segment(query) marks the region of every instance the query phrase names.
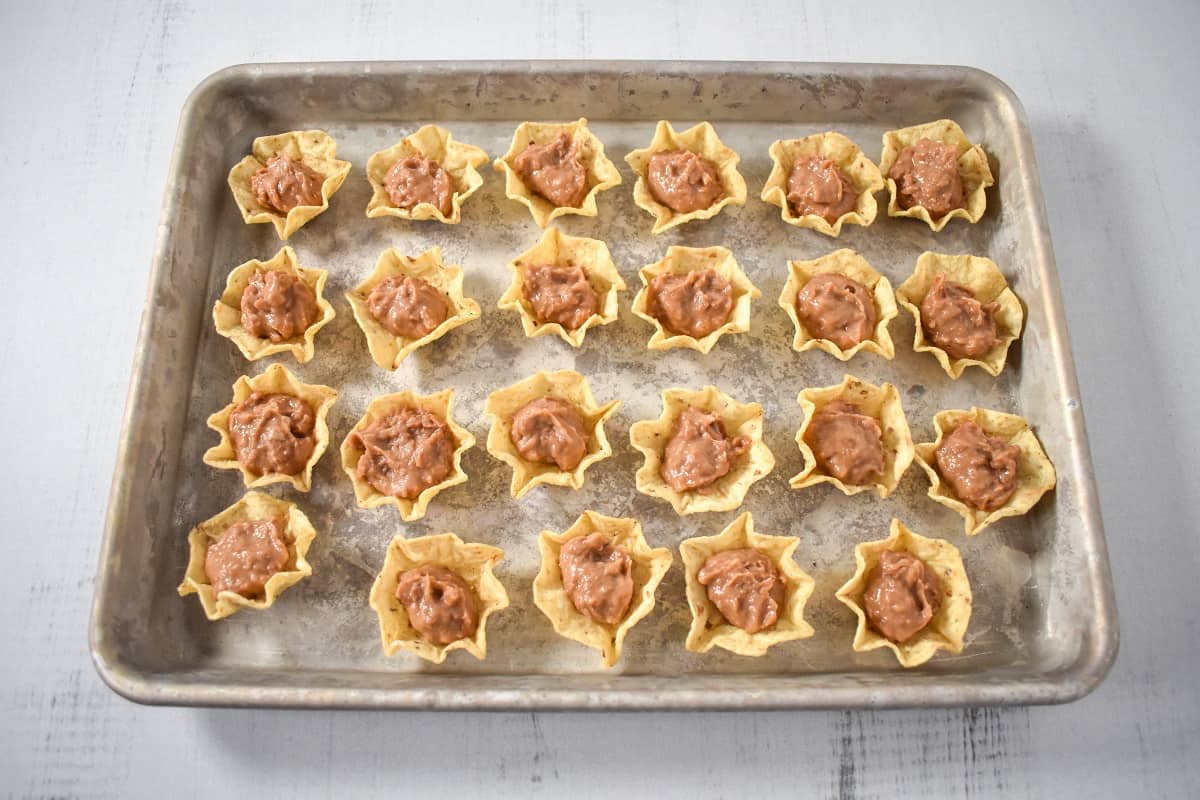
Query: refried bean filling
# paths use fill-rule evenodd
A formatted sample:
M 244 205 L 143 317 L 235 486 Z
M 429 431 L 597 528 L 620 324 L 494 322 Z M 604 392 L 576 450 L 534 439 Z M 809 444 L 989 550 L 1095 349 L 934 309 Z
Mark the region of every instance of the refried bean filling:
M 435 161 L 415 155 L 400 159 L 387 172 L 384 181 L 384 187 L 393 205 L 401 209 L 412 209 L 423 202 L 433 205 L 447 218 L 452 214 L 453 185 L 449 174 Z
M 449 308 L 445 298 L 438 289 L 423 279 L 406 275 L 393 275 L 376 284 L 370 291 L 365 300 L 368 312 L 387 331 L 397 337 L 412 340 L 419 339 L 431 333 L 448 318 Z
M 877 316 L 873 294 L 866 286 L 845 276 L 834 273 L 824 273 L 813 276 L 798 293 L 796 299 L 796 310 L 801 322 L 813 337 L 830 341 L 843 350 L 847 350 L 872 337 L 877 323 Z
M 403 407 L 393 411 L 351 434 L 351 445 L 363 451 L 356 466 L 356 475 L 384 495 L 413 500 L 425 490 L 446 480 L 454 469 L 453 456 L 457 443 L 447 423 L 436 415 L 426 410 L 412 407 Z
M 287 565 L 290 556 L 284 536 L 286 524 L 283 518 L 237 522 L 229 526 L 216 541 L 209 544 L 205 557 L 204 570 L 209 583 L 216 595 L 228 590 L 246 598 L 261 596 L 269 579 Z
M 830 224 L 856 208 L 858 195 L 851 181 L 835 161 L 815 155 L 799 157 L 794 163 L 788 178 L 786 198 L 797 216 L 814 215 L 821 217 Z
M 535 399 L 524 405 L 511 418 L 510 438 L 521 457 L 527 461 L 555 465 L 559 470 L 572 471 L 577 467 L 587 453 L 589 435 L 581 416 L 574 406 L 559 398 L 547 396 Z
M 785 595 L 786 582 L 771 559 L 753 547 L 719 552 L 708 557 L 697 574 L 697 580 L 707 588 L 707 596 L 729 623 L 752 634 L 774 625 L 778 619 Z
M 573 606 L 582 614 L 599 623 L 615 625 L 625 616 L 631 604 L 634 590 L 632 559 L 625 548 L 615 545 L 600 532 L 576 537 L 564 543 L 560 551 L 559 560 L 564 589 Z
M 318 319 L 318 308 L 315 293 L 304 281 L 292 273 L 281 270 L 259 270 L 252 275 L 240 299 L 241 326 L 253 336 L 275 342 L 282 342 L 298 336 Z
M 257 170 L 250 178 L 251 189 L 258 203 L 269 211 L 284 215 L 297 206 L 321 206 L 324 202 L 321 191 L 324 179 L 321 175 L 300 161 L 295 161 L 285 155 L 280 154 L 269 157 L 266 165 Z
M 875 630 L 894 643 L 906 642 L 926 627 L 941 606 L 943 595 L 940 579 L 922 560 L 905 551 L 883 551 L 878 562 L 869 574 L 863 600 L 864 610 L 868 621 Z
M 932 218 L 940 218 L 954 209 L 966 207 L 964 188 L 957 162 L 958 158 L 956 146 L 924 138 L 900 151 L 887 176 L 897 183 L 897 201 L 901 208 L 907 209 L 919 206 L 926 208 Z
M 874 417 L 864 414 L 857 405 L 841 400 L 835 400 L 816 412 L 805 433 L 805 440 L 813 452 L 819 467 L 826 473 L 848 484 L 863 485 L 879 478 L 886 468 L 880 423 Z
M 478 604 L 473 592 L 460 576 L 446 567 L 435 565 L 425 565 L 402 572 L 398 579 L 395 595 L 404 607 L 411 625 L 424 639 L 433 644 L 443 646 L 474 635 L 478 626 Z
M 727 437 L 724 423 L 718 415 L 696 407 L 687 407 L 680 416 L 664 450 L 660 470 L 664 482 L 677 492 L 695 490 L 704 493 L 717 481 L 731 471 L 734 460 L 750 449 L 751 441 L 746 436 Z
M 999 309 L 999 303 L 980 303 L 968 287 L 947 280 L 944 273 L 937 273 L 930 289 L 920 303 L 921 323 L 930 340 L 953 358 L 981 359 L 1002 342 L 997 331 L 995 316 Z
M 978 510 L 993 511 L 1004 505 L 1015 492 L 1018 483 L 1021 449 L 998 437 L 990 436 L 974 420 L 964 420 L 945 438 L 935 452 L 938 470 L 957 498 Z
M 711 268 L 679 274 L 663 274 L 652 279 L 649 286 L 648 310 L 670 333 L 702 338 L 718 329 L 729 320 L 733 307 L 733 290 L 731 282 Z
M 688 213 L 708 208 L 722 198 L 725 194 L 716 165 L 709 159 L 687 150 L 673 150 L 655 153 L 649 159 L 646 180 L 651 194 L 655 200 L 678 213 Z
M 310 405 L 300 398 L 284 394 L 263 394 L 255 392 L 231 411 L 228 422 L 228 429 L 237 460 L 254 475 L 274 474 L 295 475 L 303 470 L 315 450 L 315 415 Z
M 529 144 L 514 158 L 513 167 L 530 189 L 556 206 L 578 208 L 586 197 L 588 189 L 586 168 L 581 162 L 579 153 L 575 142 L 568 132 L 562 132 L 553 141 L 543 145 Z
M 538 323 L 556 323 L 568 330 L 575 330 L 598 311 L 598 295 L 589 282 L 586 271 L 581 267 L 570 265 L 545 265 L 533 264 L 523 268 L 524 295 L 532 308 Z

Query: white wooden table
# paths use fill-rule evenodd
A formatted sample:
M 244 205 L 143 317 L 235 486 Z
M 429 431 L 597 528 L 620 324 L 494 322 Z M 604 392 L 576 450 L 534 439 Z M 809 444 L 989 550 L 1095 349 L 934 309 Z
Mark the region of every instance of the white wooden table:
M 649 2 L 356 3 L 339 10 L 328 0 L 187 5 L 160 3 L 0 3 L 0 171 L 5 189 L 0 218 L 5 342 L 0 348 L 0 431 L 6 450 L 0 465 L 0 625 L 0 793 L 12 796 L 460 796 L 844 796 L 1161 797 L 1200 794 L 1200 630 L 1196 625 L 1200 545 L 1197 335 L 1200 142 L 1200 3 L 996 2 L 978 10 L 923 0 L 866 8 L 864 3 L 700 2 L 653 11 Z M 276 59 L 506 58 L 728 58 L 958 63 L 983 67 L 1012 84 L 1031 119 L 1075 348 L 1117 585 L 1124 643 L 1112 675 L 1093 695 L 1068 707 L 882 713 L 545 715 L 273 712 L 142 708 L 118 698 L 100 683 L 87 657 L 86 629 L 101 526 L 168 158 L 182 101 L 203 76 L 230 63 Z

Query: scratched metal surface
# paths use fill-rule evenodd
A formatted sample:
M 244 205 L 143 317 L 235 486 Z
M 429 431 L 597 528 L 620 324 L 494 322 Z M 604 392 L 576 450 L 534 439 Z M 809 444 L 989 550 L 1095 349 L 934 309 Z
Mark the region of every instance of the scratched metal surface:
M 1115 646 L 1115 613 L 1054 269 L 1023 114 L 1001 85 L 981 73 L 950 68 L 666 64 L 444 66 L 383 64 L 243 67 L 218 75 L 197 91 L 182 120 L 176 176 L 168 188 L 163 249 L 128 416 L 127 447 L 118 468 L 93 630 L 97 661 L 115 688 L 150 702 L 390 707 L 792 707 L 1035 702 L 1073 699 L 1101 679 Z M 320 533 L 309 555 L 315 574 L 287 593 L 271 611 L 208 624 L 193 599 L 175 598 L 189 528 L 235 501 L 244 491 L 238 474 L 212 472 L 200 459 L 214 438 L 203 420 L 227 402 L 233 379 L 271 363 L 249 364 L 212 328 L 208 311 L 231 268 L 251 257 L 268 258 L 280 245 L 269 226 L 244 226 L 215 164 L 234 164 L 256 134 L 315 127 L 327 130 L 357 169 L 324 214 L 291 239 L 302 264 L 329 270 L 326 292 L 340 313 L 318 336 L 315 360 L 294 368 L 303 380 L 335 386 L 342 394 L 330 417 L 333 442 L 306 496 L 270 487 L 305 509 Z M 675 550 L 682 537 L 717 533 L 737 512 L 677 517 L 668 504 L 639 495 L 632 482 L 639 459 L 627 442 L 630 423 L 658 415 L 661 389 L 711 383 L 741 399 L 762 402 L 777 469 L 746 497 L 760 530 L 800 536 L 799 561 L 818 581 L 807 615 L 818 634 L 754 660 L 719 651 L 691 655 L 682 646 L 690 618 L 678 563 L 659 589 L 659 606 L 628 640 L 623 663 L 609 674 L 599 669 L 595 653 L 557 636 L 532 603 L 530 584 L 539 567 L 536 532 L 565 529 L 583 508 L 640 519 L 651 541 Z M 493 172 L 457 227 L 370 220 L 362 213 L 371 192 L 361 172 L 368 156 L 432 119 L 494 155 L 505 152 L 514 126 L 523 119 L 569 119 L 585 114 L 623 173 L 624 185 L 601 196 L 600 217 L 564 221 L 565 231 L 606 240 L 628 284 L 670 244 L 728 245 L 761 291 L 750 334 L 726 338 L 711 354 L 646 351 L 649 327 L 629 314 L 626 294 L 620 323 L 593 332 L 579 352 L 549 338 L 526 340 L 515 317 L 494 307 L 510 278 L 504 264 L 541 235 L 524 210 L 503 197 L 502 182 Z M 519 377 L 548 368 L 575 368 L 587 376 L 598 398 L 623 401 L 608 427 L 616 455 L 592 468 L 583 491 L 539 490 L 519 502 L 508 497 L 508 469 L 478 446 L 463 459 L 471 481 L 436 498 L 425 520 L 403 526 L 392 509 L 358 510 L 335 449 L 373 396 L 400 389 L 457 389 L 456 417 L 485 441 L 484 397 Z M 802 418 L 794 398 L 802 388 L 836 383 L 846 370 L 865 380 L 898 385 L 917 442 L 930 439 L 935 411 L 979 405 L 1029 417 L 1059 470 L 1059 487 L 1032 513 L 967 540 L 958 516 L 926 499 L 924 476 L 914 466 L 893 498 L 846 497 L 825 486 L 793 492 L 786 480 L 803 466 L 793 439 Z M 896 320 L 896 361 L 857 357 L 847 365 L 819 353 L 794 354 L 789 320 L 776 303 L 790 258 L 812 258 L 842 246 L 855 248 L 898 286 L 923 250 L 988 255 L 999 263 L 1028 308 L 1027 326 L 1004 374 L 950 381 L 931 357 L 911 352 L 912 320 Z M 910 220 L 884 219 L 835 241 L 781 224 L 777 210 L 755 198 L 770 168 L 769 142 L 827 129 L 844 131 L 876 158 L 883 130 L 951 116 L 988 149 L 999 175 L 985 221 L 936 234 Z M 435 668 L 412 656 L 383 657 L 366 595 L 393 533 L 415 536 L 447 530 L 506 549 L 498 573 L 509 589 L 511 608 L 489 621 L 489 658 L 482 662 L 460 655 Z M 963 553 L 976 600 L 964 652 L 905 673 L 887 651 L 852 652 L 854 618 L 832 595 L 853 571 L 853 544 L 883 537 L 894 515 L 922 533 L 954 540 Z M 414 254 L 434 245 L 466 271 L 465 291 L 485 308 L 483 319 L 418 352 L 393 374 L 374 367 L 342 294 L 362 279 L 385 246 Z M 619 157 L 647 141 L 659 116 L 677 121 L 708 119 L 739 154 L 753 196 L 747 206 L 657 238 L 629 195 L 634 176 Z
M 499 14 L 493 2 L 460 0 L 449 24 L 444 4 L 345 3 L 293 0 L 265 26 L 247 24 L 246 4 L 217 0 L 198 8 L 175 0 L 2 4 L 0 163 L 13 196 L 0 218 L 6 248 L 5 297 L 6 340 L 0 351 L 0 431 L 7 456 L 0 461 L 5 578 L 0 584 L 0 715 L 6 728 L 0 754 L 0 795 L 8 797 L 209 797 L 242 795 L 250 785 L 299 798 L 434 794 L 503 797 L 794 797 L 1149 798 L 1193 796 L 1200 781 L 1200 638 L 1193 635 L 1199 600 L 1189 590 L 1200 567 L 1200 500 L 1192 477 L 1200 470 L 1200 427 L 1191 424 L 1200 384 L 1195 355 L 1179 344 L 1193 335 L 1200 162 L 1193 158 L 1200 66 L 1194 45 L 1200 7 L 1190 0 L 1141 4 L 1026 1 L 955 6 L 924 0 L 870 9 L 859 3 L 795 2 L 701 0 L 683 4 L 514 0 Z M 103 522 L 138 325 L 179 110 L 195 83 L 218 68 L 248 60 L 395 58 L 445 58 L 450 29 L 455 53 L 476 58 L 747 58 L 960 63 L 984 67 L 1013 86 L 1029 112 L 1076 357 L 1121 613 L 1122 649 L 1110 676 L 1090 697 L 1062 706 L 790 713 L 377 713 L 145 707 L 126 701 L 104 686 L 90 663 L 86 636 Z M 45 324 L 45 287 L 72 286 L 61 302 L 79 312 Z

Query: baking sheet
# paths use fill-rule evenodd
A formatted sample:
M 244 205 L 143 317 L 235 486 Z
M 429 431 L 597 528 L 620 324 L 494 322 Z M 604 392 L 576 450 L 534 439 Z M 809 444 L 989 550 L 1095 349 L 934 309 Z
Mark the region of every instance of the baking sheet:
M 1002 83 L 969 69 L 797 64 L 390 64 L 243 66 L 217 75 L 195 93 L 184 113 L 117 470 L 92 625 L 93 651 L 102 675 L 121 693 L 146 702 L 401 707 L 805 707 L 1062 701 L 1079 696 L 1100 681 L 1116 650 L 1115 609 L 1053 262 L 1024 115 Z M 605 240 L 628 286 L 618 323 L 591 331 L 579 352 L 555 338 L 525 339 L 517 316 L 494 307 L 510 280 L 506 264 L 542 235 L 523 206 L 504 198 L 502 177 L 484 167 L 485 185 L 466 205 L 460 226 L 367 219 L 366 158 L 431 120 L 497 157 L 521 120 L 572 119 L 586 114 L 625 182 L 599 197 L 600 216 L 559 219 L 563 232 Z M 307 496 L 276 485 L 267 490 L 298 503 L 320 532 L 308 556 L 315 571 L 270 609 L 208 624 L 193 598 L 175 598 L 189 528 L 235 501 L 245 491 L 237 473 L 211 470 L 199 459 L 216 438 L 203 420 L 228 402 L 232 381 L 276 362 L 342 393 L 329 418 L 333 445 L 317 466 Z M 794 436 L 803 419 L 795 397 L 802 388 L 835 384 L 846 374 L 898 386 L 915 441 L 929 441 L 935 411 L 978 405 L 1027 416 L 1059 471 L 1059 486 L 1030 513 L 967 539 L 957 515 L 927 498 L 925 476 L 913 465 L 892 497 L 844 496 L 827 485 L 792 491 L 786 481 L 803 467 Z M 898 356 L 890 362 L 863 353 L 845 364 L 822 353 L 793 353 L 791 324 L 776 303 L 791 259 L 813 258 L 849 246 L 898 286 L 923 250 L 986 255 L 998 263 L 1027 308 L 1026 330 L 998 379 L 975 370 L 952 382 L 929 355 L 912 353 L 913 321 L 905 312 L 891 325 Z M 877 160 L 882 131 L 945 116 L 954 118 L 989 152 L 997 181 L 981 224 L 953 223 L 937 235 L 915 220 L 886 218 L 886 194 L 873 227 L 848 226 L 838 240 L 783 224 L 776 208 L 756 199 L 770 168 L 769 143 L 827 129 L 843 131 Z M 213 330 L 208 313 L 231 268 L 250 258 L 269 258 L 281 245 L 270 226 L 244 226 L 223 179 L 257 135 L 310 127 L 328 130 L 354 169 L 327 212 L 289 239 L 303 265 L 329 270 L 326 292 L 339 315 L 316 336 L 316 357 L 306 365 L 276 358 L 250 363 Z M 754 658 L 683 650 L 690 617 L 676 545 L 685 537 L 716 533 L 746 509 L 762 532 L 800 536 L 797 560 L 818 584 L 806 614 L 817 635 Z M 632 630 L 617 669 L 602 671 L 597 652 L 559 637 L 531 601 L 540 529 L 564 530 L 585 509 L 640 519 L 650 542 L 677 552 L 652 615 Z M 511 608 L 490 619 L 487 661 L 459 653 L 436 667 L 407 654 L 385 658 L 366 595 L 392 535 L 418 536 L 448 530 L 507 551 L 496 572 L 509 590 Z M 884 537 L 893 515 L 924 535 L 949 539 L 963 554 L 976 600 L 964 651 L 904 672 L 888 651 L 852 652 L 853 616 L 832 595 L 853 570 L 853 544 Z M 778 462 L 772 474 L 752 487 L 740 511 L 683 517 L 633 488 L 640 457 L 627 441 L 631 423 L 659 416 L 662 389 L 709 384 L 765 408 L 765 439 Z M 405 525 L 393 508 L 359 510 L 335 449 L 373 396 L 409 387 L 429 394 L 448 386 L 457 390 L 455 417 L 480 441 L 462 460 L 470 481 L 439 494 L 424 520 Z M 591 467 L 582 491 L 540 487 L 518 502 L 508 496 L 510 469 L 486 453 L 485 395 L 541 369 L 569 369 L 585 374 L 598 401 L 623 401 L 607 425 L 615 456 Z M 465 292 L 483 306 L 482 318 L 417 351 L 393 374 L 375 367 L 342 293 L 361 281 L 387 246 L 414 255 L 434 245 L 466 271 Z M 645 350 L 652 328 L 629 312 L 640 266 L 659 259 L 671 244 L 728 246 L 759 290 L 749 334 L 726 335 L 711 353 Z M 633 174 L 621 157 L 648 142 L 660 116 L 681 128 L 706 118 L 741 156 L 751 199 L 710 219 L 651 237 L 651 217 L 632 203 Z

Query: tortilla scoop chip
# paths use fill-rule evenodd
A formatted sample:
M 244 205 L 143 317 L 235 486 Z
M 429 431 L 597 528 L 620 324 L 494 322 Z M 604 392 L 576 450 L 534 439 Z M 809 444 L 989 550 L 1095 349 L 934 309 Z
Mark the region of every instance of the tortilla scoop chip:
M 621 184 L 621 177 L 616 167 L 605 154 L 603 143 L 588 129 L 586 117 L 570 123 L 545 123 L 523 122 L 516 128 L 509 150 L 492 164 L 495 170 L 505 174 L 505 196 L 527 207 L 536 224 L 544 229 L 553 220 L 565 215 L 597 216 L 597 198 L 599 193 Z M 576 144 L 581 160 L 586 171 L 588 191 L 579 207 L 557 206 L 528 187 L 514 167 L 515 158 L 530 144 L 541 146 L 552 142 L 563 132 L 569 133 Z
M 373 193 L 366 210 L 366 216 L 373 218 L 390 216 L 418 221 L 433 219 L 446 224 L 456 224 L 461 221 L 462 207 L 466 200 L 482 186 L 483 179 L 477 168 L 488 161 L 487 153 L 483 149 L 454 140 L 449 130 L 436 125 L 424 125 L 389 148 L 373 153 L 368 160 L 366 170 Z M 448 175 L 452 184 L 451 213 L 448 217 L 433 203 L 419 203 L 411 209 L 398 208 L 393 204 L 385 187 L 386 176 L 396 163 L 411 156 L 435 161 Z
M 380 255 L 371 274 L 344 296 L 350 304 L 356 322 L 365 335 L 369 351 L 374 362 L 383 369 L 394 370 L 414 351 L 440 338 L 450 331 L 479 318 L 481 311 L 478 303 L 463 293 L 463 271 L 460 266 L 444 264 L 440 248 L 435 246 L 415 257 L 404 255 L 390 247 Z M 394 276 L 408 276 L 426 281 L 440 293 L 447 304 L 448 312 L 446 319 L 426 335 L 415 339 L 410 339 L 393 334 L 371 315 L 366 300 L 377 285 Z
M 823 350 L 844 362 L 860 352 L 870 352 L 889 360 L 894 359 L 895 349 L 889 330 L 890 323 L 898 314 L 895 296 L 889 280 L 880 274 L 861 255 L 850 249 L 844 248 L 810 261 L 788 261 L 789 274 L 778 301 L 796 327 L 792 345 L 794 351 L 803 352 L 813 349 Z M 813 277 L 820 274 L 838 274 L 860 283 L 872 292 L 877 320 L 873 335 L 845 351 L 832 341 L 814 337 L 799 318 L 796 305 L 798 295 Z
M 837 599 L 853 611 L 858 620 L 852 648 L 859 653 L 885 647 L 894 653 L 901 666 L 908 668 L 919 666 L 933 657 L 939 649 L 959 654 L 964 648 L 964 637 L 970 620 L 972 605 L 972 591 L 959 551 L 946 540 L 926 538 L 913 532 L 897 519 L 893 519 L 889 536 L 885 539 L 857 544 L 855 550 L 856 572 L 836 593 Z M 871 572 L 877 564 L 881 553 L 886 550 L 908 552 L 922 560 L 940 579 L 943 596 L 942 604 L 927 626 L 905 642 L 894 643 L 875 631 L 868 622 L 863 603 L 863 598 Z
M 324 130 L 292 131 L 276 135 L 259 137 L 254 140 L 251 153 L 231 169 L 227 181 L 246 224 L 271 223 L 281 240 L 286 240 L 308 222 L 328 209 L 331 197 L 339 190 L 351 168 L 351 162 L 336 159 L 336 143 Z M 263 206 L 258 201 L 251 187 L 251 178 L 274 155 L 284 155 L 294 161 L 299 161 L 323 177 L 321 191 L 322 205 L 303 205 L 293 208 L 285 215 Z
M 963 517 L 965 534 L 972 537 L 1002 518 L 1025 515 L 1047 491 L 1056 487 L 1056 470 L 1026 420 L 1020 416 L 972 406 L 971 410 L 946 410 L 936 413 L 933 420 L 937 434 L 934 442 L 922 443 L 915 445 L 916 459 L 929 478 L 928 496 L 936 502 L 953 510 Z M 936 463 L 936 453 L 946 436 L 966 420 L 973 420 L 987 435 L 998 437 L 1021 449 L 1016 490 L 1002 506 L 990 512 L 974 508 L 960 500 L 942 479 Z
M 834 386 L 804 389 L 798 396 L 798 401 L 805 414 L 805 420 L 797 434 L 796 440 L 805 462 L 805 468 L 790 480 L 791 488 L 798 489 L 826 482 L 832 484 L 847 497 L 872 488 L 880 498 L 887 498 L 895 489 L 914 458 L 914 446 L 897 388 L 888 382 L 877 386 L 846 374 L 841 383 Z M 822 469 L 805 437 L 815 414 L 836 399 L 856 404 L 863 413 L 876 419 L 881 429 L 884 458 L 884 472 L 870 484 L 847 484 Z
M 745 511 L 716 536 L 686 538 L 680 544 L 680 553 L 686 575 L 686 594 L 693 617 L 685 645 L 689 651 L 703 653 L 715 646 L 740 655 L 756 657 L 764 655 L 771 646 L 784 642 L 812 637 L 814 629 L 804 618 L 805 606 L 815 587 L 815 581 L 795 563 L 794 556 L 800 538 L 762 534 L 755 531 L 752 515 Z M 716 553 L 743 548 L 755 549 L 768 557 L 785 579 L 785 594 L 778 618 L 774 624 L 752 634 L 728 622 L 708 596 L 707 588 L 701 584 L 697 576 L 707 559 Z
M 333 306 L 322 296 L 328 273 L 324 270 L 299 266 L 294 250 L 287 245 L 265 263 L 254 258 L 234 268 L 228 276 L 224 291 L 214 306 L 213 313 L 214 326 L 218 334 L 231 340 L 248 360 L 253 361 L 278 353 L 291 353 L 300 364 L 311 360 L 315 352 L 315 335 L 336 316 Z M 242 296 L 255 272 L 277 270 L 293 274 L 313 290 L 320 314 L 314 322 L 299 335 L 285 341 L 277 342 L 255 336 L 243 327 L 241 320 L 241 304 Z
M 630 444 L 644 455 L 644 464 L 636 473 L 636 487 L 641 493 L 669 501 L 678 515 L 734 510 L 742 504 L 750 487 L 773 470 L 775 463 L 773 455 L 763 440 L 763 414 L 761 404 L 740 404 L 712 385 L 698 391 L 672 387 L 663 392 L 663 413 L 658 419 L 635 422 L 630 429 Z M 661 472 L 663 454 L 681 414 L 692 405 L 722 418 L 728 438 L 747 436 L 751 443 L 750 449 L 735 460 L 729 473 L 717 480 L 704 492 L 693 490 L 678 493 L 663 480 Z
M 180 596 L 197 594 L 208 621 L 215 621 L 229 616 L 245 608 L 260 610 L 270 608 L 285 590 L 313 573 L 306 554 L 317 532 L 304 513 L 295 504 L 252 490 L 235 503 L 192 529 L 188 536 L 189 560 L 184 578 L 177 590 Z M 205 562 L 209 546 L 220 538 L 230 526 L 240 522 L 276 519 L 285 519 L 283 536 L 289 552 L 289 559 L 285 567 L 267 580 L 262 597 L 248 598 L 230 591 L 214 592 L 205 571 Z
M 653 325 L 655 330 L 647 344 L 649 350 L 665 350 L 681 346 L 708 354 L 723 334 L 747 332 L 750 328 L 751 301 L 761 297 L 761 293 L 749 279 L 729 250 L 719 246 L 701 248 L 670 246 L 663 259 L 643 267 L 639 272 L 643 285 L 636 295 L 632 304 L 633 313 Z M 684 275 L 690 272 L 712 270 L 732 284 L 733 305 L 728 321 L 701 339 L 668 331 L 660 320 L 650 313 L 650 285 L 653 279 L 661 275 Z
M 677 226 L 692 221 L 712 218 L 728 205 L 744 206 L 747 196 L 746 182 L 737 167 L 741 157 L 722 142 L 710 122 L 702 122 L 682 132 L 676 132 L 668 121 L 662 119 L 657 123 L 654 135 L 648 147 L 632 151 L 624 158 L 638 176 L 633 192 L 635 204 L 656 218 L 651 233 L 656 235 Z M 651 192 L 647 181 L 650 160 L 656 153 L 685 149 L 704 157 L 715 165 L 725 194 L 709 207 L 686 213 L 680 213 L 658 202 Z
M 790 140 L 777 140 L 769 147 L 769 154 L 773 160 L 773 167 L 761 193 L 761 200 L 781 208 L 781 217 L 787 224 L 811 229 L 828 236 L 839 237 L 843 225 L 850 224 L 864 226 L 870 226 L 878 215 L 875 193 L 884 188 L 885 184 L 879 169 L 851 139 L 837 132 L 827 132 Z M 796 162 L 811 155 L 834 161 L 850 181 L 857 193 L 855 208 L 839 217 L 831 224 L 824 217 L 814 214 L 796 215 L 787 198 L 787 183 Z
M 450 532 L 406 540 L 403 536 L 395 535 L 387 549 L 383 565 L 372 586 L 368 604 L 378 617 L 382 648 L 387 656 L 391 656 L 401 649 L 409 650 L 424 659 L 436 664 L 442 663 L 450 652 L 463 648 L 478 660 L 485 660 L 487 651 L 486 626 L 489 616 L 509 606 L 507 591 L 493 572 L 495 564 L 505 556 L 501 549 L 481 544 L 463 542 L 456 534 Z M 426 565 L 442 566 L 457 574 L 475 594 L 478 610 L 478 625 L 473 637 L 460 639 L 445 645 L 437 645 L 424 639 L 412 626 L 406 610 L 395 594 L 400 575 L 408 570 Z
M 973 224 L 979 221 L 986 211 L 986 189 L 994 184 L 987 156 L 981 146 L 971 143 L 959 125 L 951 120 L 944 119 L 887 132 L 883 136 L 883 147 L 879 167 L 889 192 L 888 215 L 894 217 L 909 217 L 923 220 L 935 232 L 942 230 L 951 219 L 962 218 Z M 894 179 L 887 177 L 902 150 L 917 143 L 920 139 L 927 139 L 955 146 L 958 156 L 958 171 L 962 180 L 966 207 L 954 209 L 934 221 L 926 207 L 916 206 L 906 209 L 900 207 L 897 196 L 898 190 Z
M 993 376 L 999 375 L 1006 363 L 1009 347 L 1020 335 L 1024 320 L 1024 310 L 1018 297 L 1013 293 L 998 266 L 990 259 L 969 255 L 947 255 L 926 251 L 918 257 L 914 273 L 896 288 L 896 299 L 915 319 L 914 351 L 931 353 L 950 377 L 957 380 L 970 365 L 980 367 Z M 944 273 L 947 280 L 961 284 L 970 290 L 980 303 L 996 302 L 1000 306 L 994 318 L 1000 343 L 982 359 L 953 359 L 927 337 L 919 307 L 939 273 Z
M 587 510 L 562 534 L 546 530 L 539 535 L 539 549 L 541 553 L 541 568 L 533 584 L 534 603 L 550 621 L 558 634 L 599 651 L 605 668 L 613 667 L 620 659 L 624 638 L 638 622 L 650 614 L 654 607 L 656 589 L 673 562 L 669 549 L 649 547 L 639 522 L 633 519 L 609 517 Z M 597 621 L 579 611 L 565 591 L 559 558 L 562 546 L 572 539 L 600 532 L 614 545 L 625 549 L 632 559 L 634 591 L 630 606 L 619 623 L 612 625 Z
M 317 384 L 307 384 L 299 380 L 291 371 L 279 364 L 273 364 L 264 373 L 254 377 L 242 376 L 232 385 L 233 397 L 231 403 L 208 417 L 206 425 L 220 435 L 220 442 L 206 451 L 203 457 L 203 462 L 217 469 L 235 469 L 241 473 L 245 486 L 255 488 L 279 482 L 289 482 L 297 491 L 306 492 L 311 488 L 312 470 L 327 449 L 330 438 L 326 419 L 329 410 L 337 398 L 339 393 L 331 387 Z M 236 407 L 247 400 L 254 393 L 267 395 L 280 394 L 299 398 L 311 408 L 315 417 L 314 434 L 315 444 L 313 452 L 301 472 L 294 475 L 278 473 L 255 474 L 246 468 L 237 458 L 230 434 L 229 424 L 230 416 Z
M 447 389 L 432 395 L 422 396 L 410 390 L 379 396 L 370 401 L 364 414 L 355 424 L 341 445 L 340 452 L 343 469 L 353 484 L 357 505 L 362 508 L 371 509 L 394 504 L 404 521 L 411 522 L 424 517 L 429 503 L 444 489 L 466 482 L 468 477 L 461 467 L 462 454 L 475 443 L 475 438 L 468 430 L 458 425 L 453 418 L 454 389 Z M 353 442 L 353 434 L 392 412 L 405 407 L 425 410 L 445 421 L 456 442 L 452 472 L 446 479 L 423 490 L 415 500 L 383 494 L 357 474 L 357 466 L 364 451 Z
M 618 293 L 626 290 L 626 285 L 617 270 L 607 246 L 603 241 L 563 234 L 556 228 L 549 228 L 543 235 L 537 244 L 519 255 L 508 264 L 512 274 L 510 285 L 498 301 L 497 308 L 518 312 L 525 335 L 530 338 L 547 335 L 556 335 L 576 349 L 582 345 L 588 329 L 609 324 L 618 319 Z M 557 322 L 539 322 L 525 293 L 524 269 L 533 265 L 574 266 L 582 268 L 598 298 L 598 310 L 578 327 L 569 330 Z
M 518 499 L 536 486 L 541 484 L 579 489 L 585 484 L 585 471 L 593 464 L 611 456 L 612 450 L 604 429 L 604 422 L 621 404 L 616 400 L 597 406 L 586 378 L 576 371 L 562 370 L 553 372 L 539 372 L 506 388 L 492 392 L 485 401 L 484 412 L 493 419 L 486 445 L 488 453 L 512 467 L 511 496 Z M 561 470 L 555 463 L 540 463 L 528 461 L 521 456 L 512 440 L 511 433 L 513 415 L 530 402 L 542 397 L 553 397 L 567 402 L 579 413 L 588 436 L 587 453 L 572 471 Z

